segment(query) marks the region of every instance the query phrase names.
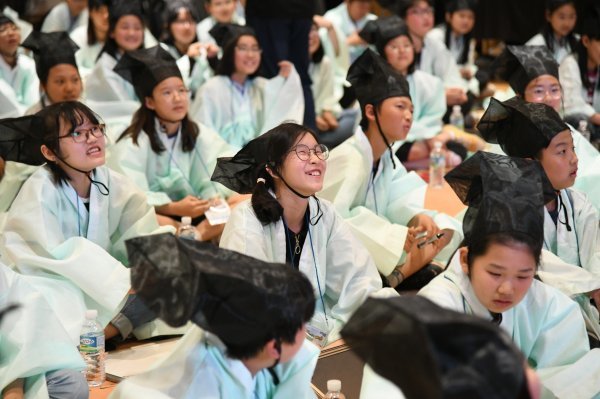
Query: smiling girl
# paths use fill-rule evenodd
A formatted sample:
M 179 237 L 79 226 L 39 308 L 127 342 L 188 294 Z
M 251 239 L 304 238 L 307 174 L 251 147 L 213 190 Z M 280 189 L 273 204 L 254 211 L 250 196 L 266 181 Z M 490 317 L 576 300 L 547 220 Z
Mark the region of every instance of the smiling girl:
M 546 0 L 545 19 L 546 21 L 540 33 L 536 34 L 525 45 L 542 45 L 547 46 L 556 61 L 559 63 L 567 56 L 577 49 L 578 36 L 574 32 L 577 21 L 576 1 L 572 0 Z

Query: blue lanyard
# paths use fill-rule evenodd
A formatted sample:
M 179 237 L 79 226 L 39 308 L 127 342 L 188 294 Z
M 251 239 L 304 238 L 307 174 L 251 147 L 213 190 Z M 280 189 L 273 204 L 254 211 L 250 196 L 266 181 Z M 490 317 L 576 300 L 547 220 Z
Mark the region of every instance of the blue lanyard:
M 317 263 L 312 239 L 311 226 L 309 222 L 308 214 L 305 214 L 305 223 L 307 223 L 308 234 L 313 261 L 314 268 L 317 281 L 317 285 L 319 293 L 319 295 L 323 310 L 327 327 L 329 327 L 327 313 L 321 288 L 319 275 L 317 267 Z M 286 230 L 285 234 L 289 245 L 287 248 L 290 254 L 290 258 L 293 265 L 294 257 L 291 251 L 291 242 L 287 233 L 287 225 L 284 218 L 282 218 L 283 223 Z

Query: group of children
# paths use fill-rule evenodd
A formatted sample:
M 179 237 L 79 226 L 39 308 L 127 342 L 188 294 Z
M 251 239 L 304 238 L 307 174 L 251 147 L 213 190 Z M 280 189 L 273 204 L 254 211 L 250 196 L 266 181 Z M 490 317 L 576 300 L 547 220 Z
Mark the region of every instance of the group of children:
M 0 96 L 13 106 L 0 122 L 0 287 L 0 305 L 22 304 L 0 328 L 0 384 L 4 397 L 88 397 L 77 346 L 86 309 L 97 309 L 107 339 L 114 343 L 136 334 L 186 333 L 172 353 L 147 372 L 118 385 L 113 397 L 312 397 L 310 382 L 320 347 L 347 337 L 367 363 L 361 388 L 363 397 L 408 397 L 415 392 L 406 378 L 395 379 L 393 366 L 382 367 L 373 351 L 395 351 L 385 345 L 403 346 L 402 337 L 368 349 L 352 338 L 354 325 L 370 323 L 375 335 L 387 327 L 373 315 L 399 308 L 410 290 L 448 309 L 489 321 L 508 334 L 520 352 L 512 351 L 513 361 L 529 364 L 516 374 L 524 388 L 530 380 L 531 395 L 592 398 L 600 394 L 600 245 L 598 173 L 600 157 L 590 141 L 565 121 L 569 92 L 562 76 L 576 43 L 573 33 L 560 25 L 574 7 L 573 1 L 549 1 L 542 46 L 508 46 L 493 66 L 517 95 L 502 102 L 493 97 L 477 126 L 481 139 L 441 126 L 448 106 L 468 104 L 485 89 L 488 78 L 474 66 L 470 33 L 477 3 L 459 0 L 449 2 L 445 26 L 433 29 L 433 9 L 427 0 L 398 1 L 395 16 L 376 18 L 366 0 L 349 0 L 318 18 L 308 38 L 314 80 L 318 131 L 301 125 L 304 108 L 301 79 L 291 63 L 281 60 L 278 77 L 260 78 L 261 46 L 252 28 L 241 25 L 234 0 L 207 0 L 210 19 L 200 22 L 191 3 L 181 0 L 168 3 L 164 43 L 153 46 L 138 3 L 131 1 L 89 1 L 88 11 L 73 12 L 82 0 L 68 0 L 48 16 L 50 27 L 68 10 L 70 18 L 60 32 L 31 32 L 22 44 L 16 21 L 2 15 L 0 25 Z M 450 166 L 457 166 L 445 178 L 468 209 L 455 217 L 424 209 L 426 183 L 403 165 L 427 159 L 431 147 L 443 143 Z M 586 82 L 596 82 L 593 67 L 600 14 L 585 19 L 580 44 L 588 50 Z M 174 237 L 182 217 L 190 217 L 198 242 Z M 89 13 L 86 41 L 76 41 L 77 21 Z M 485 140 L 490 151 L 467 156 L 466 146 L 482 149 Z M 339 100 L 358 100 L 354 109 L 343 109 Z M 20 45 L 33 53 L 33 61 L 17 50 Z M 499 379 L 503 370 L 490 366 Z

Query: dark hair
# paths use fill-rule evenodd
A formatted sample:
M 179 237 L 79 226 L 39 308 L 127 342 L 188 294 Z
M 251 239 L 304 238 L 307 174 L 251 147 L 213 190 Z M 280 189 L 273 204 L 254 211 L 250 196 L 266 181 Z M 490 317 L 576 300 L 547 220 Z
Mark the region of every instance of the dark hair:
M 145 29 L 145 22 L 143 18 L 136 14 L 125 14 L 120 17 L 114 21 L 114 24 L 111 22 L 105 43 L 102 49 L 98 55 L 97 61 L 104 52 L 110 55 L 117 60 L 118 46 L 114 38 L 111 37 L 111 35 L 114 31 L 118 22 L 122 17 L 130 15 L 138 17 L 142 25 L 142 29 Z M 142 42 L 139 48 L 144 48 L 144 39 Z
M 406 16 L 408 9 L 420 2 L 425 2 L 432 6 L 432 1 L 430 0 L 409 0 L 407 1 L 401 1 L 398 10 L 398 15 L 404 19 L 406 18 Z
M 588 69 L 587 62 L 588 64 L 588 53 L 587 49 L 583 44 L 583 37 L 586 36 L 590 40 L 600 40 L 600 30 L 597 30 L 597 33 L 593 34 L 589 32 L 582 32 L 580 40 L 576 47 L 578 56 L 578 60 L 580 75 L 583 86 L 587 89 L 592 88 L 592 84 L 589 79 L 587 71 Z M 600 86 L 600 78 L 596 84 L 596 91 Z
M 254 37 L 259 45 L 258 38 L 254 35 L 247 32 L 237 36 L 232 40 L 231 40 L 224 46 L 223 51 L 222 57 L 216 69 L 216 75 L 229 76 L 233 75 L 235 72 L 235 49 L 239 41 L 242 36 L 250 36 Z M 255 72 L 247 77 L 253 78 L 258 75 L 259 68 Z
M 489 234 L 482 237 L 472 237 L 468 243 L 465 242 L 468 248 L 467 262 L 470 270 L 475 258 L 484 255 L 492 244 L 497 244 L 511 247 L 522 246 L 526 247 L 534 258 L 536 265 L 536 270 L 540 261 L 542 246 L 542 242 L 536 242 L 530 235 L 519 232 L 502 232 L 500 233 Z
M 545 41 L 547 46 L 551 52 L 554 52 L 554 46 L 553 42 L 554 34 L 552 27 L 549 21 L 546 21 L 541 29 L 541 33 Z M 559 8 L 565 5 L 570 4 L 576 9 L 576 5 L 574 0 L 562 1 L 551 0 L 546 2 L 546 13 L 552 14 Z M 565 38 L 569 45 L 573 52 L 577 47 L 578 42 L 576 38 L 573 29 Z
M 171 25 L 178 19 L 179 10 L 183 8 L 188 15 L 197 23 L 199 22 L 196 12 L 188 6 L 187 6 L 182 3 L 179 7 L 167 7 L 164 26 L 163 31 L 163 40 L 162 40 L 165 44 L 174 45 L 175 43 L 175 39 L 173 35 L 171 29 Z M 192 43 L 198 41 L 197 33 Z
M 315 300 L 314 291 L 312 285 L 305 276 L 300 273 L 291 274 L 287 284 L 296 288 L 294 294 L 287 298 L 289 303 L 279 304 L 275 303 L 265 309 L 256 310 L 272 313 L 278 322 L 265 338 L 254 343 L 242 346 L 232 344 L 225 342 L 228 356 L 235 359 L 248 359 L 258 354 L 269 341 L 273 339 L 290 344 L 294 343 L 299 329 L 313 317 L 315 306 Z
M 470 48 L 470 44 L 472 37 L 472 31 L 463 35 L 464 44 L 463 49 L 457 61 L 458 64 L 467 64 L 468 58 Z M 451 43 L 451 39 L 452 27 L 449 21 L 445 21 L 446 30 L 445 35 L 444 41 L 447 48 L 450 49 Z M 455 12 L 461 11 L 462 10 L 457 10 L 453 12 L 448 12 L 451 16 Z M 473 10 L 469 10 L 473 12 Z
M 385 48 L 389 42 L 397 37 L 406 36 L 410 42 L 413 46 L 413 59 L 412 63 L 408 66 L 407 71 L 407 75 L 414 73 L 417 60 L 417 55 L 412 38 L 409 33 L 408 35 L 400 35 L 393 38 L 384 43 L 377 42 L 375 45 L 378 53 L 389 63 L 385 52 Z
M 159 154 L 166 150 L 155 127 L 155 119 L 157 116 L 156 112 L 147 107 L 143 99 L 140 108 L 134 113 L 131 124 L 123 131 L 117 140 L 118 142 L 130 136 L 134 144 L 138 145 L 138 138 L 142 130 L 148 135 L 150 142 L 150 146 L 155 153 Z M 199 134 L 199 126 L 187 116 L 181 122 L 181 144 L 183 152 L 190 152 L 194 150 L 197 138 Z
M 97 10 L 104 6 L 109 7 L 109 0 L 88 0 L 88 7 L 90 14 L 88 18 L 87 35 L 87 44 L 90 45 L 96 44 L 98 40 L 96 36 L 94 23 L 91 16 L 91 10 Z
M 281 168 L 286 157 L 290 150 L 296 142 L 307 134 L 311 134 L 319 142 L 317 134 L 308 127 L 294 123 L 284 123 L 264 134 L 271 134 L 267 147 L 264 149 L 268 157 L 267 167 L 274 173 L 280 173 Z M 253 209 L 257 217 L 264 226 L 278 221 L 283 216 L 283 209 L 277 200 L 270 194 L 269 190 L 275 190 L 274 180 L 267 171 L 265 165 L 261 164 L 258 168 L 256 176 L 265 180 L 265 183 L 257 183 L 254 188 L 251 199 Z
M 75 101 L 67 101 L 49 105 L 37 114 L 43 118 L 44 133 L 42 137 L 42 143 L 58 157 L 62 156 L 60 149 L 60 144 L 59 140 L 61 123 L 69 129 L 73 129 L 83 124 L 87 120 L 94 124 L 100 124 L 101 119 L 97 114 L 81 102 Z M 55 184 L 57 184 L 68 181 L 69 177 L 59 165 L 53 162 L 48 162 L 46 166 L 52 174 Z

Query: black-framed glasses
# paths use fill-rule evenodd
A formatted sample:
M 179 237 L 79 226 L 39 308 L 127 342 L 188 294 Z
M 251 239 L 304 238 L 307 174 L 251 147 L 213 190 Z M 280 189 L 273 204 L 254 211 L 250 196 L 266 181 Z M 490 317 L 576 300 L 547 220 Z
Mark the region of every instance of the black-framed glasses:
M 303 144 L 299 144 L 291 148 L 289 152 L 295 152 L 298 158 L 303 161 L 307 161 L 310 159 L 311 153 L 314 153 L 317 158 L 321 160 L 327 160 L 329 156 L 329 149 L 323 144 L 319 144 L 315 145 L 312 149 Z
M 59 139 L 71 137 L 75 143 L 82 143 L 88 140 L 90 135 L 96 138 L 100 138 L 106 134 L 106 128 L 104 124 L 98 124 L 89 129 L 81 129 L 78 131 L 74 131 L 62 136 L 58 136 Z

